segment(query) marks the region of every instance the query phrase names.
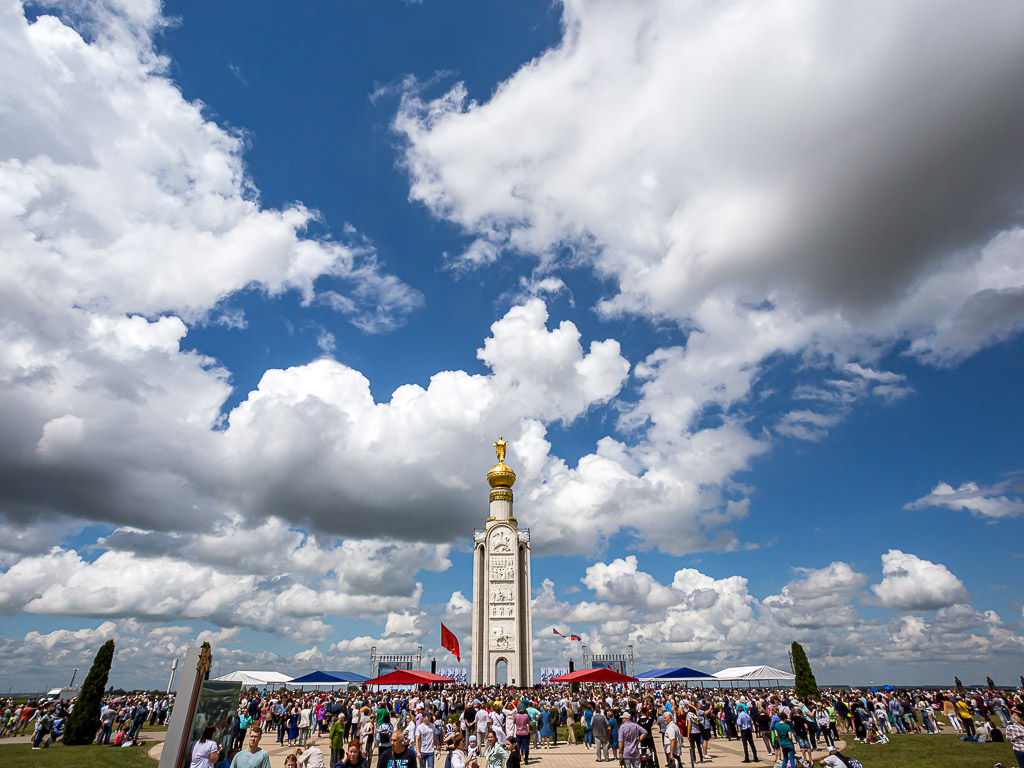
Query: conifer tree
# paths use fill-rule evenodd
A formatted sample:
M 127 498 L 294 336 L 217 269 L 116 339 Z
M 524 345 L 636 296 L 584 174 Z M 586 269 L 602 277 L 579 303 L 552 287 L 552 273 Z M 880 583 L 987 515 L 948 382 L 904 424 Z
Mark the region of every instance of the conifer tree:
M 795 694 L 797 698 L 804 699 L 808 697 L 817 696 L 819 692 L 815 678 L 804 650 L 798 642 L 793 641 L 791 651 L 795 677 Z
M 100 728 L 100 717 L 101 705 L 114 653 L 114 642 L 112 638 L 102 645 L 96 655 L 93 663 L 80 691 L 71 714 L 68 719 L 63 740 L 65 745 L 83 745 L 92 743 Z

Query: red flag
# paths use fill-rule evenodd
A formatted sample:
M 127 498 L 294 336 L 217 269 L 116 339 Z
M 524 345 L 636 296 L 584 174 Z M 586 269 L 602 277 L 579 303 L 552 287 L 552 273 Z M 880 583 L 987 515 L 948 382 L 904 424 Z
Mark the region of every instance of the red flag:
M 441 646 L 456 656 L 457 660 L 461 662 L 460 649 L 458 640 L 455 634 L 441 622 Z

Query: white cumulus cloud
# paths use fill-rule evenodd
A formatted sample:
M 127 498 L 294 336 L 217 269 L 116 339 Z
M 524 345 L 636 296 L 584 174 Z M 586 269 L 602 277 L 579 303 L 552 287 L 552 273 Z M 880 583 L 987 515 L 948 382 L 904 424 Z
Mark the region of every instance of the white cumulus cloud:
M 914 610 L 938 609 L 968 600 L 970 596 L 960 579 L 951 572 L 947 567 L 898 550 L 889 550 L 882 558 L 882 581 L 871 588 L 883 606 Z
M 929 494 L 905 505 L 904 509 L 917 510 L 938 507 L 966 511 L 979 518 L 995 521 L 1017 517 L 1024 515 L 1024 498 L 1006 494 L 1007 490 L 1019 487 L 1019 481 L 1009 480 L 992 486 L 982 487 L 973 482 L 965 482 L 955 489 L 947 483 L 943 482 L 938 483 Z

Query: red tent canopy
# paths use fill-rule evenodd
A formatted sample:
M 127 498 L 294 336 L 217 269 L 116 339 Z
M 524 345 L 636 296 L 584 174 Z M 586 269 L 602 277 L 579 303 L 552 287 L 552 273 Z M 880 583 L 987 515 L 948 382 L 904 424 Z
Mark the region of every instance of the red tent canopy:
M 410 670 L 394 670 L 388 674 L 368 680 L 363 685 L 399 685 L 424 684 L 446 682 L 455 682 L 452 678 L 440 676 L 426 671 Z
M 550 682 L 600 682 L 598 683 L 631 682 L 638 681 L 638 678 L 622 674 L 610 669 L 604 668 L 597 668 L 593 669 L 585 669 L 550 678 Z

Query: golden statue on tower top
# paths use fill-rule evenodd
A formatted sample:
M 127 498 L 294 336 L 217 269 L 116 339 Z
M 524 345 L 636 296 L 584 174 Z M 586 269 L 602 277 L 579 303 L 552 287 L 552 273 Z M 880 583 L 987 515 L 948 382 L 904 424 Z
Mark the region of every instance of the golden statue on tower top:
M 496 453 L 497 458 L 499 463 L 504 463 L 508 442 L 504 440 L 502 436 L 499 436 L 499 439 L 493 443 Z
M 514 483 L 516 478 L 515 471 L 504 462 L 509 442 L 499 435 L 499 439 L 493 443 L 494 448 L 498 459 L 498 463 L 490 469 L 487 475 L 487 479 L 492 489 L 510 489 Z M 507 498 L 511 499 L 510 493 Z

